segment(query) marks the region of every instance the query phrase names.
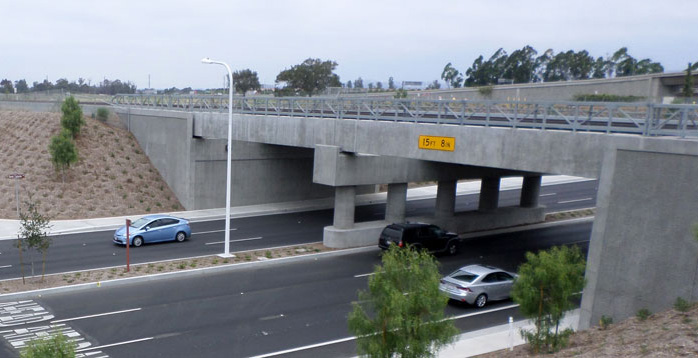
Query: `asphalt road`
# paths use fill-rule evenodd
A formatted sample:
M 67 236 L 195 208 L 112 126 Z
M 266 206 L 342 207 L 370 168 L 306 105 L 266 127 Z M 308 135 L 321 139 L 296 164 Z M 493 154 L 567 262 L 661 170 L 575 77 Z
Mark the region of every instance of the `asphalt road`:
M 240 218 L 231 220 L 231 251 L 241 251 L 322 241 L 323 226 L 332 225 L 332 209 L 294 213 Z M 125 265 L 125 248 L 112 244 L 113 230 L 95 232 L 52 236 L 53 242 L 49 250 L 46 263 L 47 273 L 57 273 L 121 265 Z M 164 243 L 148 245 L 130 250 L 131 264 L 196 256 L 217 254 L 223 251 L 224 220 L 191 223 L 192 238 L 182 243 Z M 595 206 L 597 181 L 586 181 L 574 183 L 546 186 L 541 187 L 540 203 L 546 206 L 548 212 L 560 211 Z M 0 241 L 0 280 L 21 277 L 18 252 L 14 245 L 14 240 Z M 384 218 L 385 204 L 357 206 L 355 216 L 356 222 L 379 220 Z M 407 203 L 407 216 L 433 215 L 435 199 L 414 200 Z M 479 194 L 458 196 L 456 202 L 456 212 L 477 209 Z M 500 192 L 500 207 L 519 205 L 520 190 L 508 190 Z M 35 272 L 40 273 L 40 257 L 35 257 Z M 25 273 L 29 272 L 28 261 L 25 257 Z
M 0 355 L 10 357 L 17 354 L 9 345 L 43 331 L 51 324 L 92 345 L 84 353 L 101 352 L 91 357 L 253 357 L 315 344 L 343 339 L 351 336 L 346 327 L 346 316 L 351 308 L 351 302 L 357 299 L 357 290 L 366 288 L 367 276 L 380 261 L 378 249 L 369 248 L 357 251 L 328 255 L 307 256 L 295 261 L 273 261 L 238 266 L 230 271 L 191 277 L 178 277 L 92 290 L 45 295 L 25 304 L 32 305 L 31 315 L 51 314 L 55 317 L 43 321 L 2 328 L 14 321 L 5 319 L 0 322 L 0 333 L 3 343 L 0 349 Z M 438 257 L 444 275 L 467 263 L 483 263 L 514 271 L 523 260 L 525 252 L 562 244 L 576 243 L 586 252 L 592 224 L 586 222 L 470 239 L 463 243 L 458 255 Z M 478 312 L 482 314 L 455 320 L 457 325 L 463 332 L 505 323 L 508 316 L 520 318 L 511 301 L 490 303 L 484 310 L 452 304 L 447 307 L 447 315 L 456 317 Z M 354 340 L 278 355 L 282 357 L 351 357 L 355 355 Z M 13 313 L 20 321 L 28 310 Z M 0 318 L 6 303 L 0 302 Z M 487 312 L 498 308 L 503 310 Z

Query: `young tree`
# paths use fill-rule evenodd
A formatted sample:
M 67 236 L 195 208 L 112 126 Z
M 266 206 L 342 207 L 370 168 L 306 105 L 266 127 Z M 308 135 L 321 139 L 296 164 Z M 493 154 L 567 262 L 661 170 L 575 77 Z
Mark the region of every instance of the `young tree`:
M 393 77 L 389 77 L 388 82 L 388 89 L 391 90 L 395 90 L 395 85 Z
M 249 69 L 245 69 L 243 70 L 234 72 L 233 76 L 235 92 L 241 93 L 244 97 L 246 92 L 252 90 L 257 90 L 262 89 L 258 77 L 257 72 L 252 71 Z
M 382 82 L 378 81 L 376 84 L 376 89 L 377 91 L 381 91 L 383 90 L 383 86 Z
M 20 268 L 24 284 L 25 280 L 23 266 L 23 252 L 28 251 L 30 255 L 31 269 L 32 276 L 34 276 L 34 271 L 33 250 L 39 251 L 42 255 L 42 282 L 44 279 L 46 254 L 51 243 L 48 233 L 51 227 L 49 218 L 40 212 L 39 207 L 39 203 L 33 200 L 31 194 L 25 204 L 27 208 L 20 211 L 20 228 L 16 245 L 19 250 L 20 260 Z
M 444 320 L 444 309 L 449 299 L 438 290 L 440 276 L 435 259 L 428 253 L 407 248 L 400 248 L 393 246 L 383 255 L 382 264 L 375 267 L 374 274 L 369 278 L 368 291 L 359 291 L 359 303 L 353 303 L 353 309 L 348 318 L 348 325 L 351 332 L 357 336 L 357 349 L 359 354 L 372 358 L 388 358 L 397 357 L 406 358 L 433 357 L 440 348 L 452 342 L 458 331 L 451 320 Z
M 351 80 L 349 80 L 346 85 L 346 87 L 350 89 L 353 88 L 353 85 Z
M 308 58 L 302 63 L 281 72 L 277 75 L 276 82 L 286 82 L 286 88 L 306 94 L 310 97 L 314 94 L 328 87 L 341 87 L 341 83 L 338 75 L 333 72 L 337 66 L 337 63 L 333 61 L 323 61 L 319 59 Z
M 513 300 L 520 305 L 520 310 L 523 315 L 534 320 L 535 328 L 533 332 L 522 331 L 522 335 L 533 347 L 536 354 L 542 349 L 546 351 L 554 351 L 565 346 L 569 332 L 559 332 L 559 324 L 567 311 L 576 307 L 572 297 L 584 288 L 585 259 L 578 247 L 560 246 L 534 254 L 530 252 L 526 253 L 526 262 L 519 268 L 518 277 L 514 283 L 512 294 Z
M 77 101 L 73 96 L 71 96 L 65 99 L 61 107 L 62 114 L 61 121 L 61 126 L 69 131 L 74 139 L 80 132 L 81 128 L 85 123 L 82 110 Z
M 71 132 L 64 128 L 61 133 L 51 138 L 51 142 L 49 146 L 49 151 L 51 155 L 51 160 L 57 170 L 61 170 L 62 183 L 65 182 L 64 177 L 65 169 L 69 168 L 71 164 L 76 162 L 78 158 L 78 153 L 71 136 Z
M 20 352 L 20 358 L 73 358 L 77 356 L 75 352 L 76 346 L 70 339 L 63 334 L 59 333 L 45 338 L 40 338 L 29 341 L 24 349 Z
M 364 80 L 360 77 L 354 81 L 354 87 L 357 88 L 364 88 L 363 81 Z

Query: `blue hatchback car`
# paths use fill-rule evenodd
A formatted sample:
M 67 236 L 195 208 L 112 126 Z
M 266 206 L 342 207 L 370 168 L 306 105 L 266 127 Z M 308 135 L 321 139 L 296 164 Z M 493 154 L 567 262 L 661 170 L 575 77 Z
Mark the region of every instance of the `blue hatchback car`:
M 170 215 L 148 215 L 132 222 L 129 229 L 130 245 L 138 247 L 145 243 L 150 243 L 166 241 L 176 241 L 181 242 L 191 236 L 191 229 L 187 220 L 171 216 Z M 126 225 L 116 230 L 113 240 L 115 244 L 126 245 Z

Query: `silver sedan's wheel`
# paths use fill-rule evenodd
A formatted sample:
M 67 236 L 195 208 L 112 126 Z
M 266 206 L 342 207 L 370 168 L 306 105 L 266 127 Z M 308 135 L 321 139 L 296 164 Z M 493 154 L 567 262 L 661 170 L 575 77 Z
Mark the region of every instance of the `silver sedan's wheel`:
M 139 236 L 133 239 L 132 244 L 135 247 L 140 247 L 143 243 L 143 239 Z
M 484 294 L 480 294 L 476 299 L 475 303 L 476 307 L 481 308 L 485 306 L 487 302 L 487 296 Z
M 183 232 L 178 232 L 176 236 L 176 241 L 181 242 L 183 242 L 186 238 L 186 234 Z

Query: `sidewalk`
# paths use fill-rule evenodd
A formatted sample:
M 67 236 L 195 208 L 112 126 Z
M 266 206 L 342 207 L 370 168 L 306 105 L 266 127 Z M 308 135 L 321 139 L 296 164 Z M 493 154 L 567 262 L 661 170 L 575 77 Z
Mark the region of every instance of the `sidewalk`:
M 457 342 L 440 351 L 438 355 L 439 358 L 457 358 L 470 357 L 499 350 L 507 349 L 511 346 L 517 346 L 525 343 L 520 334 L 520 329 L 533 330 L 534 326 L 531 320 L 513 322 L 513 329 L 510 328 L 509 324 L 505 324 L 460 335 Z M 576 330 L 578 325 L 579 317 L 579 309 L 566 313 L 561 323 L 560 329 L 563 330 L 569 328 Z
M 333 208 L 334 198 L 322 199 L 235 207 L 231 207 L 231 217 L 236 218 L 325 209 Z M 67 220 L 57 220 L 51 221 L 51 234 L 90 232 L 97 231 L 115 229 L 123 225 L 127 218 L 134 220 L 146 215 L 145 214 L 136 215 L 102 218 Z M 225 218 L 225 208 L 209 209 L 163 213 L 184 218 L 194 222 L 217 220 Z M 19 227 L 19 220 L 0 219 L 0 240 L 16 239 Z M 426 187 L 412 188 L 407 190 L 407 200 L 418 200 L 436 197 L 437 186 L 428 186 Z M 543 176 L 542 181 L 542 186 L 594 180 L 590 179 L 568 176 Z M 368 205 L 386 202 L 387 192 L 359 195 L 356 199 L 356 205 Z M 457 195 L 464 195 L 480 193 L 480 180 L 457 183 Z M 499 190 L 521 189 L 522 177 L 502 178 Z

